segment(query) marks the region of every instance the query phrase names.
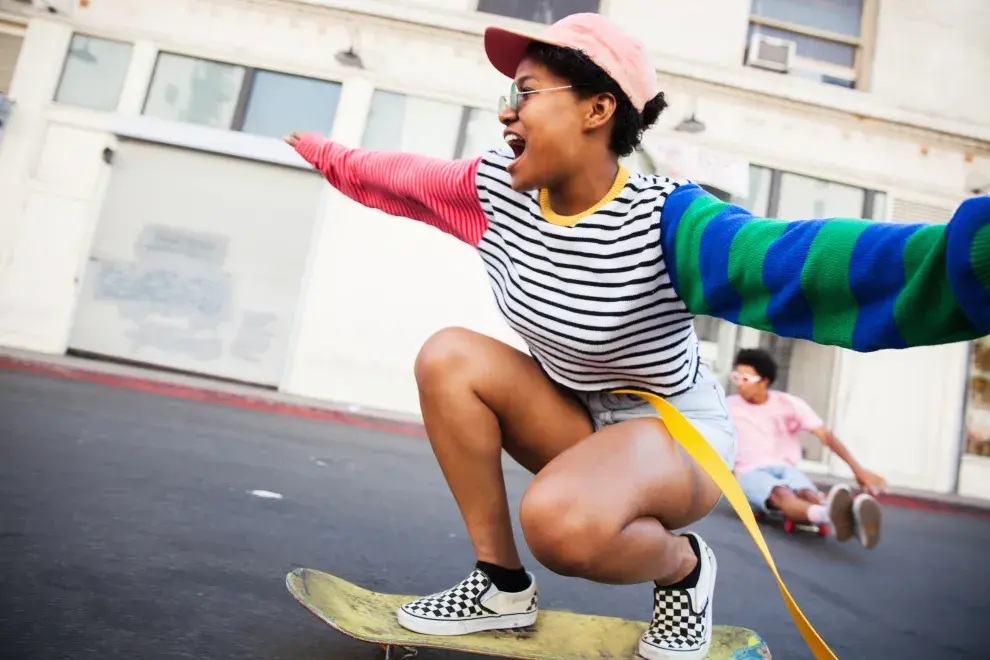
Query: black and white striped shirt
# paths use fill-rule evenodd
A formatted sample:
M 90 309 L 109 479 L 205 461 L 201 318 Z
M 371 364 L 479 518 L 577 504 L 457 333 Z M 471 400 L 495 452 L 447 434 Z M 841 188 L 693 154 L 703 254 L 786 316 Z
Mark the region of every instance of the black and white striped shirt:
M 698 370 L 699 347 L 692 321 L 693 317 L 675 291 L 667 271 L 660 240 L 660 213 L 666 198 L 681 183 L 662 177 L 621 172 L 615 188 L 600 208 L 573 224 L 555 224 L 547 204 L 542 209 L 538 194 L 513 192 L 506 168 L 512 157 L 498 150 L 484 155 L 477 169 L 478 194 L 489 225 L 476 246 L 487 268 L 497 305 L 510 326 L 524 339 L 533 355 L 552 379 L 573 390 L 594 391 L 624 387 L 641 388 L 663 396 L 674 396 L 691 388 Z

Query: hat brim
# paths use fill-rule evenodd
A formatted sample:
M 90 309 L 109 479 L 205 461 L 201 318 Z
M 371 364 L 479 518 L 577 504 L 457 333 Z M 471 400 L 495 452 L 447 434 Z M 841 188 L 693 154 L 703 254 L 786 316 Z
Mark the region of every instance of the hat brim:
M 524 57 L 527 49 L 534 42 L 552 44 L 545 40 L 521 33 L 512 31 L 499 27 L 488 27 L 484 34 L 484 43 L 486 54 L 490 62 L 496 70 L 511 79 L 515 78 L 518 66 Z

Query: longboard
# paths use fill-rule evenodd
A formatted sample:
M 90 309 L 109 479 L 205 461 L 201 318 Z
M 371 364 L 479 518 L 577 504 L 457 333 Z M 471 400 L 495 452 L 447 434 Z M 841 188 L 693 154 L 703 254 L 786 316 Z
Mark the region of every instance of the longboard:
M 639 640 L 648 625 L 644 622 L 542 609 L 534 627 L 508 631 L 497 631 L 450 637 L 430 636 L 411 632 L 398 624 L 396 613 L 400 605 L 413 600 L 415 596 L 385 594 L 369 591 L 333 575 L 312 569 L 298 568 L 286 575 L 286 586 L 291 595 L 312 613 L 338 631 L 358 640 L 382 645 L 389 655 L 393 649 L 434 648 L 522 660 L 635 660 Z M 711 649 L 706 657 L 710 660 L 761 660 L 771 658 L 767 645 L 755 632 L 741 627 L 714 626 Z

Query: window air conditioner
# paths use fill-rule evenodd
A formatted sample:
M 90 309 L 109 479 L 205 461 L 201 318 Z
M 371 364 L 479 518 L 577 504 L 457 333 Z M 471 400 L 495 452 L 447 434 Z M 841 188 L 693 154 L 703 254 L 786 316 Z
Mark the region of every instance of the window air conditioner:
M 790 70 L 796 51 L 796 42 L 790 40 L 773 37 L 757 33 L 752 36 L 747 54 L 746 65 L 785 73 Z

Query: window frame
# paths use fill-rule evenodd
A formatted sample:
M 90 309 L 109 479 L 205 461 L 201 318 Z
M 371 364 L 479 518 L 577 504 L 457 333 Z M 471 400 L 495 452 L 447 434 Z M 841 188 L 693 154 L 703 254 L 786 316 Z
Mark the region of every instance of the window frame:
M 145 87 L 144 97 L 141 104 L 140 116 L 154 118 L 146 114 L 147 105 L 150 99 L 155 78 L 162 55 L 169 55 L 229 66 L 239 67 L 245 71 L 238 94 L 229 126 L 222 128 L 212 127 L 199 124 L 192 124 L 204 128 L 234 132 L 246 135 L 256 134 L 244 132 L 243 128 L 247 117 L 248 108 L 257 73 L 263 72 L 309 79 L 337 85 L 342 89 L 344 81 L 295 72 L 250 65 L 213 57 L 203 56 L 180 50 L 172 50 L 158 49 L 155 55 L 155 62 L 151 69 L 151 74 Z M 336 111 L 333 118 L 336 122 Z
M 491 107 L 486 107 L 478 102 L 477 99 L 465 100 L 464 96 L 458 96 L 440 93 L 424 93 L 412 86 L 397 84 L 376 85 L 375 85 L 372 93 L 380 91 L 430 101 L 450 104 L 460 108 L 460 115 L 457 128 L 454 152 L 452 158 L 454 160 L 473 156 L 465 156 L 462 151 L 466 145 L 471 112 L 473 110 L 494 112 L 497 117 L 496 98 L 492 101 Z M 370 116 L 371 108 L 371 101 L 369 101 L 366 113 L 365 120 Z M 365 126 L 361 138 L 363 143 Z
M 480 7 L 482 0 L 476 0 L 474 4 L 474 11 L 477 13 L 489 16 L 497 16 L 503 19 L 508 20 L 537 24 L 535 25 L 548 25 L 546 24 L 533 22 L 526 19 L 522 19 L 511 16 L 484 11 L 481 10 Z M 597 0 L 598 7 L 595 13 L 605 16 L 608 14 L 612 0 Z
M 795 176 L 858 189 L 864 192 L 863 204 L 860 217 L 871 222 L 883 222 L 874 218 L 877 194 L 888 195 L 887 191 L 879 189 L 866 187 L 862 185 L 790 170 L 786 170 L 750 162 L 751 167 L 760 167 L 770 171 L 770 185 L 768 193 L 768 201 L 767 218 L 776 218 L 779 212 L 782 183 L 784 174 L 789 174 Z
M 113 113 L 118 111 L 124 90 L 127 85 L 127 79 L 134 59 L 135 41 L 106 36 L 98 32 L 73 30 L 63 53 L 61 67 L 55 87 L 51 94 L 51 102 L 59 106 L 90 112 L 108 112 Z M 128 61 L 114 107 L 109 110 L 98 110 L 58 100 L 58 96 L 64 82 L 68 67 L 70 53 L 76 36 L 123 45 L 127 45 L 130 49 Z
M 820 62 L 822 73 L 827 75 L 827 69 L 849 71 L 853 76 L 853 89 L 857 91 L 866 91 L 870 88 L 875 50 L 879 7 L 879 0 L 863 0 L 860 35 L 855 37 L 787 21 L 759 16 L 753 12 L 751 1 L 747 26 L 762 26 L 794 33 L 823 40 L 855 47 L 854 65 L 850 70 L 825 62 Z M 807 60 L 813 62 L 818 60 Z

